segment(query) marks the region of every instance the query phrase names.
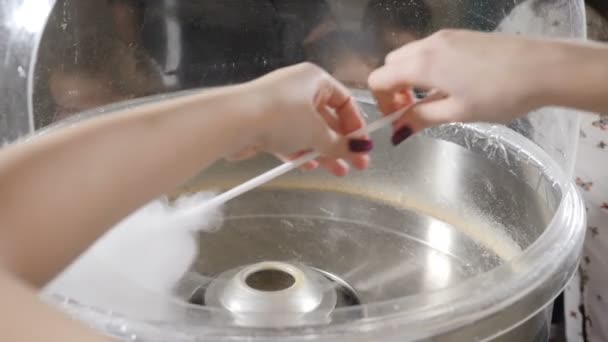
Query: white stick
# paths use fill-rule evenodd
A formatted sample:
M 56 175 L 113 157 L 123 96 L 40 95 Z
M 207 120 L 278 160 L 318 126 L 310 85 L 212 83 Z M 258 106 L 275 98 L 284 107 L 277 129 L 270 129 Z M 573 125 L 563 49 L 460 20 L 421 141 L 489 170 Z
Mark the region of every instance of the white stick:
M 190 211 L 200 212 L 209 208 L 222 205 L 228 201 L 268 182 L 288 172 L 301 166 L 310 161 L 314 160 L 320 156 L 318 152 L 310 152 L 292 161 L 286 162 L 279 166 L 268 171 L 226 191 L 215 197 L 197 206 L 193 207 Z M 355 137 L 364 135 L 368 135 L 391 124 L 420 103 L 436 100 L 440 94 L 436 91 L 430 91 L 426 97 L 421 100 L 416 101 L 408 106 L 379 119 L 360 129 L 349 134 L 348 137 Z

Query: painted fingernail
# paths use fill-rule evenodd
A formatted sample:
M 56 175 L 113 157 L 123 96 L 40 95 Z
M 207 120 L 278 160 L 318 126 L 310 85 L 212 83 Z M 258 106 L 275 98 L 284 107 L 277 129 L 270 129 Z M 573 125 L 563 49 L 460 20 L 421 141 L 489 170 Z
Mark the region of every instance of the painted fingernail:
M 396 146 L 400 144 L 405 140 L 410 137 L 413 133 L 413 132 L 410 128 L 406 126 L 396 131 L 393 135 L 391 140 L 393 145 Z
M 371 140 L 363 139 L 352 139 L 350 140 L 349 141 L 349 149 L 351 152 L 358 153 L 362 153 L 371 151 L 373 148 L 373 143 Z

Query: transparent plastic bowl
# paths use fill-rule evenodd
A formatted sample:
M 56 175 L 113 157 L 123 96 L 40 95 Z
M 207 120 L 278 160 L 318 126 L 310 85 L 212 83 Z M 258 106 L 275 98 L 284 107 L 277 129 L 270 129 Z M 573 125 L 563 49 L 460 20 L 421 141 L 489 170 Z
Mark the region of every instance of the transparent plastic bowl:
M 102 302 L 81 301 L 55 287 L 51 291 L 66 310 L 112 336 L 145 341 L 332 341 L 342 339 L 353 341 L 488 341 L 547 341 L 553 299 L 561 292 L 578 264 L 585 228 L 585 210 L 577 191 L 556 162 L 533 143 L 503 126 L 455 124 L 433 129 L 395 149 L 379 133 L 371 169 L 339 180 L 322 172 L 288 174 L 255 191 L 231 201 L 225 209 L 222 227 L 217 232 L 201 233 L 199 257 L 171 298 L 148 290 L 118 270 L 112 280 L 133 285 L 121 295 L 128 296 L 130 303 L 106 308 Z M 305 271 L 321 272 L 334 280 L 328 283 L 311 276 L 306 284 L 323 287 L 322 294 L 341 297 L 343 301 L 305 314 L 284 303 L 308 294 L 276 292 L 284 297 L 269 297 L 259 292 L 245 296 L 229 289 L 234 273 L 243 267 L 257 266 L 261 262 L 280 262 Z M 277 164 L 271 157 L 235 164 L 218 164 L 175 193 L 229 188 Z M 159 98 L 150 98 L 86 113 L 52 126 L 48 130 L 78 123 L 82 119 L 145 102 L 155 102 Z M 212 303 L 211 284 L 239 307 L 253 306 L 246 315 Z M 361 92 L 359 102 L 372 119 L 377 114 Z M 192 304 L 195 293 L 207 289 L 205 305 Z M 87 284 L 87 301 L 101 288 Z M 271 279 L 264 286 L 276 286 Z
M 547 107 L 507 126 L 453 124 L 431 130 L 396 149 L 388 144 L 385 132 L 377 132 L 372 169 L 340 180 L 321 173 L 291 173 L 228 204 L 220 231 L 200 235 L 201 254 L 171 299 L 146 289 L 115 268 L 112 280 L 132 284 L 112 305 L 94 294 L 107 283 L 89 283 L 80 296 L 53 287 L 46 298 L 105 333 L 129 341 L 401 341 L 547 341 L 552 299 L 559 294 L 576 268 L 584 235 L 584 206 L 570 181 L 579 130 L 575 111 Z M 372 120 L 377 114 L 362 81 L 390 48 L 446 27 L 572 38 L 585 37 L 583 0 L 471 1 L 428 0 L 426 9 L 413 1 L 390 1 L 366 12 L 368 1 L 330 0 L 327 7 L 316 1 L 94 1 L 42 1 L 10 0 L 0 6 L 3 63 L 0 76 L 6 86 L 2 88 L 0 137 L 9 142 L 37 127 L 39 134 L 122 108 L 177 95 L 182 91 L 246 81 L 284 65 L 310 59 L 356 89 L 356 98 Z M 243 164 L 218 164 L 175 193 L 212 189 L 227 189 L 278 164 L 273 158 L 260 158 Z M 267 261 L 278 262 L 282 270 L 290 269 L 300 292 L 265 296 L 249 290 L 233 275 Z M 235 302 L 259 308 L 258 314 L 237 315 L 221 304 Z M 311 308 L 297 298 L 322 298 L 322 304 L 303 316 L 292 312 Z M 202 293 L 210 305 L 189 304 Z M 231 293 L 224 302 L 213 293 Z M 268 317 L 280 317 L 279 326 Z

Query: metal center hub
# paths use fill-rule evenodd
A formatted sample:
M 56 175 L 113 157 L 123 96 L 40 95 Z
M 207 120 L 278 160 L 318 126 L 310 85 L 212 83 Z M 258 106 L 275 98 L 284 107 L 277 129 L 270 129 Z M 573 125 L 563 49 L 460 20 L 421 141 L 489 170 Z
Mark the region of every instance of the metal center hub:
M 357 294 L 352 288 L 338 278 L 324 271 L 301 265 L 297 265 L 281 262 L 263 262 L 226 271 L 210 282 L 196 289 L 189 299 L 190 303 L 200 305 L 221 308 L 231 313 L 237 323 L 245 326 L 268 327 L 325 324 L 331 322 L 330 315 L 337 307 L 356 305 L 360 304 Z

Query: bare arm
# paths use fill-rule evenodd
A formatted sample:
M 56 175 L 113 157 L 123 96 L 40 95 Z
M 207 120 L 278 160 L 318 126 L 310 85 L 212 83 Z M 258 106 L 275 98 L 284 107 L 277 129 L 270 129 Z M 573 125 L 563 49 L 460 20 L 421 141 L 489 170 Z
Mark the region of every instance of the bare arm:
M 316 149 L 326 157 L 322 163 L 336 174 L 345 174 L 346 166 L 340 157 L 346 157 L 360 169 L 367 165 L 366 153 L 350 153 L 343 133 L 360 128 L 364 124 L 343 86 L 316 67 L 304 64 L 275 72 L 251 83 L 218 89 L 88 121 L 76 127 L 62 130 L 31 142 L 10 147 L 0 152 L 0 261 L 20 278 L 36 286 L 42 286 L 73 260 L 107 229 L 143 204 L 183 183 L 218 159 L 236 154 L 250 146 L 257 146 L 263 151 L 286 154 L 308 149 Z M 333 107 L 339 115 L 332 127 L 345 132 L 333 131 L 319 113 L 320 107 Z
M 35 294 L 35 288 L 45 284 L 110 227 L 132 211 L 161 194 L 174 188 L 222 157 L 250 155 L 252 145 L 262 151 L 284 154 L 311 149 L 319 151 L 324 157 L 319 163 L 337 175 L 345 174 L 347 170 L 343 157 L 359 168 L 366 168 L 368 148 L 359 141 L 351 145 L 344 135 L 361 127 L 364 123 L 344 87 L 314 66 L 303 64 L 274 72 L 263 78 L 247 84 L 223 88 L 95 119 L 26 143 L 8 147 L 0 152 L 0 271 L 0 292 L 3 299 L 0 308 L 0 341 L 101 342 L 107 340 L 41 302 Z M 329 107 L 336 111 L 337 117 L 325 122 L 320 112 Z
M 37 286 L 43 285 L 115 223 L 146 202 L 193 176 L 208 165 L 253 141 L 255 137 L 249 127 L 255 127 L 255 114 L 245 109 L 243 102 L 230 100 L 240 94 L 237 88 L 225 88 L 209 92 L 169 101 L 160 105 L 139 108 L 128 114 L 112 115 L 87 122 L 76 128 L 70 128 L 28 143 L 13 146 L 0 153 L 0 253 L 7 267 L 21 278 Z

